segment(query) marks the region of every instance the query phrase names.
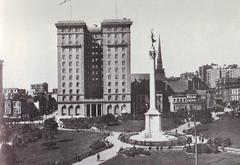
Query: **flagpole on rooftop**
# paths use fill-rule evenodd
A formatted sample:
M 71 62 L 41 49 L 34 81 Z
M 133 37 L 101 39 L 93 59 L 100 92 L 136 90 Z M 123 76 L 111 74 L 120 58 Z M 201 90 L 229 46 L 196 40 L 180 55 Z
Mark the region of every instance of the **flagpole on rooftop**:
M 72 1 L 70 0 L 69 5 L 69 10 L 70 14 L 69 12 L 70 16 L 69 14 L 70 18 L 71 21 L 72 17 Z
M 116 0 L 115 7 L 116 12 L 115 10 L 116 14 L 115 12 L 116 16 L 116 20 L 118 18 L 117 11 L 118 13 L 117 9 L 118 11 L 117 7 L 118 3 L 117 5 L 117 0 Z

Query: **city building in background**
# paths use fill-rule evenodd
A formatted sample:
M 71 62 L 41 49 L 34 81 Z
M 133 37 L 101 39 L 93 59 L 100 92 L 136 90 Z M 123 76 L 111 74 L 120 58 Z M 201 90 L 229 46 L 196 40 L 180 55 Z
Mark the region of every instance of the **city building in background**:
M 101 23 L 101 27 L 88 27 L 84 21 L 60 21 L 56 23 L 58 40 L 57 48 L 58 50 L 58 106 L 59 114 L 63 116 L 75 116 L 90 117 L 101 116 L 110 113 L 114 114 L 129 113 L 131 112 L 131 96 L 130 51 L 130 28 L 132 24 L 132 20 L 123 18 L 125 19 L 117 19 L 103 20 Z
M 48 93 L 48 85 L 46 82 L 44 83 L 31 84 L 31 88 L 33 95 L 38 94 Z
M 216 88 L 216 83 L 217 85 L 218 80 L 228 78 L 239 78 L 240 76 L 240 69 L 235 63 L 234 65 L 230 65 L 221 67 L 218 67 L 210 69 L 207 70 L 206 81 L 209 88 Z

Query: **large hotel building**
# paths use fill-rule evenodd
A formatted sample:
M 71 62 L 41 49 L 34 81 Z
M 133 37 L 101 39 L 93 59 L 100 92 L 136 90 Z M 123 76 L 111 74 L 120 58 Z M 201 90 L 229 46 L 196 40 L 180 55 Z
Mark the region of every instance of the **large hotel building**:
M 132 24 L 131 19 L 111 19 L 101 21 L 101 27 L 88 27 L 84 21 L 60 21 L 56 23 L 57 30 L 58 70 L 58 113 L 63 116 L 95 117 L 110 113 L 114 114 L 129 113 L 131 112 L 131 94 L 130 49 L 131 44 L 130 37 L 130 28 Z

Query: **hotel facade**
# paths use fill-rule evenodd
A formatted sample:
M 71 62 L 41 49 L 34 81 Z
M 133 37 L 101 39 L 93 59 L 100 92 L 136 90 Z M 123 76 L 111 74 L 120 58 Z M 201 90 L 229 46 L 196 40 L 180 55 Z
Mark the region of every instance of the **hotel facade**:
M 55 24 L 57 31 L 58 72 L 58 111 L 59 115 L 64 116 L 93 117 L 100 116 L 110 113 L 117 115 L 123 113 L 131 113 L 131 81 L 130 52 L 131 47 L 130 30 L 132 23 L 131 19 L 112 19 L 110 20 L 103 20 L 101 23 L 101 27 L 88 27 L 84 21 L 60 21 Z

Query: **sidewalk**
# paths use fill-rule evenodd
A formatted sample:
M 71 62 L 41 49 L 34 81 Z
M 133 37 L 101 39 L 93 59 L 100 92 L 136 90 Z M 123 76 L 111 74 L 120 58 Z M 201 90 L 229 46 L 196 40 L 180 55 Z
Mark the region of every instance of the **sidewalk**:
M 185 134 L 183 132 L 183 130 L 191 129 L 190 128 L 194 127 L 194 122 L 192 121 L 189 122 L 190 126 L 191 127 L 188 127 L 188 123 L 185 123 L 176 128 L 175 128 L 171 130 L 170 131 L 170 132 L 174 132 L 174 134 L 177 128 L 177 132 L 181 134 Z M 200 122 L 196 122 L 196 125 L 200 124 Z
M 120 132 L 113 132 L 113 135 L 107 137 L 106 140 L 113 144 L 114 146 L 111 148 L 103 151 L 99 153 L 100 157 L 100 161 L 97 161 L 97 154 L 94 155 L 86 158 L 79 162 L 73 164 L 76 165 L 96 165 L 101 163 L 117 155 L 118 150 L 119 152 L 120 147 L 130 147 L 133 145 L 124 143 L 119 140 L 118 139 L 119 134 L 120 136 Z

